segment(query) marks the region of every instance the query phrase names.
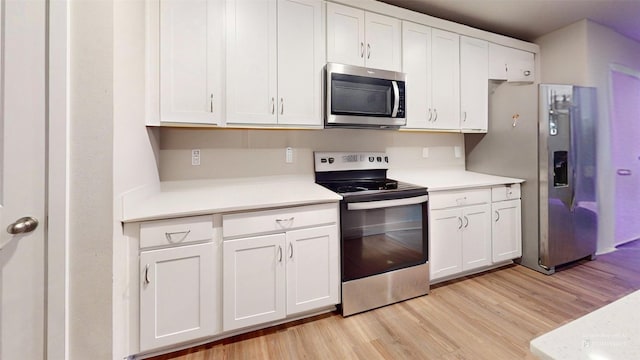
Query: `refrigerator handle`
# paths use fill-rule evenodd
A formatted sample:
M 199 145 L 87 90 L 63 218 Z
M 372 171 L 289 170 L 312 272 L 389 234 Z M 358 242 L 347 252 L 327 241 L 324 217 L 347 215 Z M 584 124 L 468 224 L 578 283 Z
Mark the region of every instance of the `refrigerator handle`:
M 569 186 L 570 186 L 571 197 L 570 198 L 570 210 L 572 213 L 575 209 L 575 198 L 576 192 L 575 194 L 576 180 L 576 172 L 574 168 L 572 166 L 571 173 L 571 177 Z

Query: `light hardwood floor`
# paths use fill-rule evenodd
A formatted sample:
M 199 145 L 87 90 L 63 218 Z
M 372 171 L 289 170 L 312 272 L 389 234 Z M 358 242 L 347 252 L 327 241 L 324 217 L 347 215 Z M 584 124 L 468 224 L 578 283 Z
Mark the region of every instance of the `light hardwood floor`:
M 429 295 L 345 318 L 333 313 L 250 333 L 167 355 L 159 356 L 154 360 L 284 359 L 534 359 L 528 349 L 530 340 L 559 326 L 594 310 L 640 288 L 640 240 L 614 252 L 600 256 L 594 261 L 582 261 L 551 276 L 547 276 L 521 266 L 513 265 L 479 275 L 467 277 L 433 286 Z

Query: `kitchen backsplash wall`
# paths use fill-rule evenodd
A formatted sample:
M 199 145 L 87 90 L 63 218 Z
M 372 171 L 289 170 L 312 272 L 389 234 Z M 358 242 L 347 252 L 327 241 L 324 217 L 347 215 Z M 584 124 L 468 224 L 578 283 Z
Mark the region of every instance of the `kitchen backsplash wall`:
M 440 169 L 445 168 L 465 168 L 463 134 L 451 133 L 427 133 L 379 130 L 345 129 L 310 130 L 269 130 L 162 128 L 160 134 L 160 181 L 287 175 L 314 175 L 313 151 L 386 151 L 390 156 L 393 167 L 400 168 L 407 167 Z M 191 149 L 200 149 L 200 165 L 196 166 L 191 165 Z M 285 150 L 288 146 L 293 149 L 293 163 L 285 163 Z

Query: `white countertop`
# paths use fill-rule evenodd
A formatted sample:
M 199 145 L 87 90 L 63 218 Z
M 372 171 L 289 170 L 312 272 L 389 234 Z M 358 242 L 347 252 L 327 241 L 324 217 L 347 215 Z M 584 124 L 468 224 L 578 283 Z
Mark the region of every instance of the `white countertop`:
M 391 169 L 387 172 L 389 178 L 427 187 L 429 191 L 438 191 L 490 186 L 506 184 L 522 183 L 525 180 L 514 178 L 497 176 L 467 171 L 463 169 L 439 170 L 417 169 Z
M 532 340 L 529 345 L 533 354 L 542 359 L 560 359 L 564 360 L 579 359 L 640 359 L 640 308 L 640 290 L 618 300 Z
M 278 176 L 232 179 L 180 181 L 161 183 L 160 189 L 141 196 L 137 194 L 132 194 L 123 198 L 123 222 L 129 222 L 226 212 L 330 202 L 342 200 L 341 196 L 319 185 L 315 184 L 313 176 L 294 176 Z

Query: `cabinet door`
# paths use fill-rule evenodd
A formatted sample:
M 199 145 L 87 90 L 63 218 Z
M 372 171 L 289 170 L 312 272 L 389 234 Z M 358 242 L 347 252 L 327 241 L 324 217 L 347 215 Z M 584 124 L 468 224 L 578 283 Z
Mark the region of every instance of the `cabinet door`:
M 491 245 L 491 231 L 490 204 L 484 204 L 482 205 L 470 206 L 462 209 L 463 228 L 462 245 L 462 270 L 465 271 L 492 264 Z
M 486 132 L 488 127 L 488 42 L 463 36 L 460 39 L 460 107 L 461 113 L 460 126 L 463 132 L 466 130 L 477 132 Z
M 286 232 L 287 246 L 287 270 L 286 274 L 287 284 L 287 314 L 290 315 L 328 306 L 334 305 L 340 302 L 340 280 L 339 243 L 337 225 L 321 227 Z
M 202 244 L 140 252 L 140 352 L 185 341 L 213 335 L 219 331 L 218 326 L 219 306 L 215 294 L 215 278 L 220 275 L 215 271 L 214 243 Z
M 324 60 L 324 51 L 322 17 L 322 2 L 317 0 L 278 0 L 278 124 L 293 125 L 322 125 L 322 87 L 321 83 Z
M 422 25 L 404 21 L 402 24 L 402 43 L 403 52 L 402 61 L 403 65 L 402 70 L 411 79 L 406 84 L 407 123 L 405 128 L 423 128 L 427 127 L 433 115 L 431 105 L 431 28 Z
M 444 31 L 437 29 L 432 29 L 432 100 L 434 112 L 434 117 L 429 127 L 436 129 L 460 129 L 459 123 L 460 85 L 459 81 L 460 77 L 459 40 L 459 35 L 454 33 Z
M 276 124 L 277 92 L 276 15 L 276 0 L 259 1 L 249 0 L 227 0 L 227 59 L 226 63 L 227 69 L 226 93 L 227 99 L 227 123 L 264 124 Z
M 285 318 L 285 234 L 276 234 L 235 240 L 223 241 L 223 329 L 227 331 Z
M 509 260 L 523 256 L 522 255 L 521 209 L 521 199 L 498 202 L 492 204 L 492 212 L 493 220 L 492 224 L 493 248 L 493 253 L 492 258 L 494 262 Z
M 457 273 L 462 271 L 462 260 L 461 256 L 462 250 L 462 230 L 463 222 L 460 209 L 448 209 L 446 210 L 432 210 L 430 213 L 430 221 L 429 225 L 430 237 L 430 278 L 433 280 Z
M 367 12 L 365 14 L 365 38 L 366 42 L 365 49 L 365 63 L 367 67 L 395 71 L 400 71 L 401 67 L 401 21 L 395 18 Z
M 493 80 L 507 80 L 507 56 L 508 48 L 504 46 L 492 43 L 489 43 L 489 78 Z
M 220 120 L 222 112 L 222 72 L 224 3 L 216 0 L 161 0 L 159 4 L 160 8 L 160 114 L 161 122 L 180 122 L 213 124 Z
M 365 42 L 365 16 L 363 10 L 329 2 L 327 4 L 327 61 L 332 62 L 360 66 L 364 66 Z

